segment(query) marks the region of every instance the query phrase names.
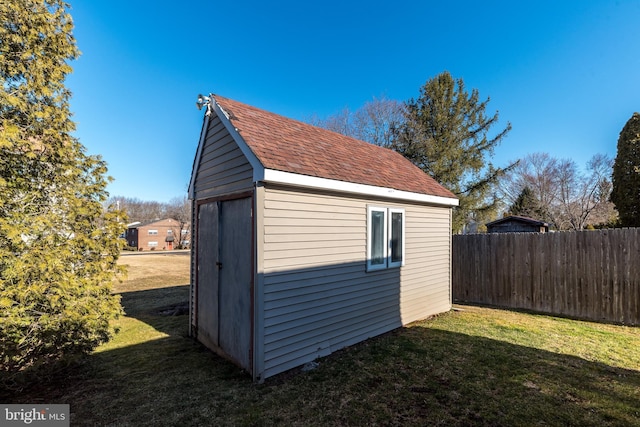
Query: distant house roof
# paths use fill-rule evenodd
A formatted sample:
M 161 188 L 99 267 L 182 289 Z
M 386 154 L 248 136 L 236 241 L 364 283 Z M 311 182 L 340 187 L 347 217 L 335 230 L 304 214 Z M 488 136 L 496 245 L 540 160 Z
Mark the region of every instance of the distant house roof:
M 263 170 L 264 176 L 253 177 L 257 181 L 276 181 L 285 176 L 277 172 L 300 175 L 307 177 L 385 188 L 391 197 L 394 190 L 411 193 L 432 196 L 432 201 L 452 206 L 459 204 L 457 197 L 401 155 L 391 150 L 291 119 L 216 95 L 211 95 L 209 107 L 216 112 L 254 167 L 260 166 Z M 245 153 L 246 147 L 251 151 Z
M 506 217 L 484 224 L 489 227 L 497 225 L 508 222 L 517 222 L 534 226 L 547 227 L 550 225 L 543 221 L 536 220 L 532 218 L 522 216 L 513 215 Z
M 161 219 L 150 221 L 148 221 L 143 223 L 138 221 L 139 222 L 134 222 L 130 224 L 128 224 L 127 228 L 134 228 L 132 229 L 144 227 L 158 223 L 160 223 L 168 221 L 177 221 L 171 218 L 164 218 L 166 219 Z

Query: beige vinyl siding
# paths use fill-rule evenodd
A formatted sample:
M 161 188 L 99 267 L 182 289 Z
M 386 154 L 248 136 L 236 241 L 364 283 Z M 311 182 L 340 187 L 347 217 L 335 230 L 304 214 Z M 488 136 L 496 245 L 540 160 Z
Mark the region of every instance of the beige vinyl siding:
M 450 278 L 451 274 L 450 227 L 450 209 L 442 208 L 408 205 L 406 209 L 406 244 L 405 267 L 403 267 L 401 276 L 402 290 L 400 299 L 401 313 L 403 325 L 418 320 L 430 315 L 447 311 L 451 308 Z
M 263 315 L 261 319 L 263 335 L 260 340 L 265 356 L 261 362 L 264 378 L 308 362 L 344 347 L 388 331 L 410 322 L 450 309 L 450 219 L 449 208 L 435 207 L 350 197 L 331 193 L 321 194 L 279 187 L 266 186 L 264 192 L 264 210 L 257 233 L 264 236 L 259 246 Z M 367 205 L 404 208 L 406 215 L 406 266 L 366 273 Z
M 207 134 L 197 171 L 196 179 L 194 185 L 195 199 L 199 200 L 220 195 L 227 194 L 252 188 L 253 182 L 253 171 L 250 164 L 218 117 L 214 115 L 210 120 Z

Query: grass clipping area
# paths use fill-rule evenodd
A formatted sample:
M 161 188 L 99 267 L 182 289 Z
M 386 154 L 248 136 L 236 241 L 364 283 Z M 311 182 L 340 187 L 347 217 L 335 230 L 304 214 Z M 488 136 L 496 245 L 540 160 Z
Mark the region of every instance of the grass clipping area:
M 158 425 L 320 425 L 447 425 L 517 426 L 521 425 L 582 426 L 611 426 L 640 425 L 640 328 L 608 325 L 468 306 L 406 327 L 341 351 L 319 361 L 318 369 L 307 372 L 286 373 L 256 386 L 246 374 L 187 337 L 188 315 L 177 309 L 188 300 L 189 256 L 155 254 L 126 256 L 120 262 L 129 265 L 129 278 L 118 286 L 127 315 L 118 320 L 120 331 L 113 341 L 99 348 L 88 360 L 47 383 L 37 385 L 18 396 L 0 396 L 0 401 L 19 403 L 70 403 L 73 425 L 110 425 L 129 426 Z

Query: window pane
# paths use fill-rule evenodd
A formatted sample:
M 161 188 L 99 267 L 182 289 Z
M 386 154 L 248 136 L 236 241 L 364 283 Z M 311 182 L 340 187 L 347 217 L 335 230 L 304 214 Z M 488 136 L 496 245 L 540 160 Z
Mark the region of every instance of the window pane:
M 370 261 L 371 265 L 379 265 L 385 263 L 384 254 L 385 243 L 384 229 L 385 213 L 380 211 L 371 211 L 371 259 Z
M 403 227 L 403 214 L 400 212 L 391 212 L 391 262 L 402 262 L 403 258 L 403 243 L 402 241 L 403 235 L 402 231 Z

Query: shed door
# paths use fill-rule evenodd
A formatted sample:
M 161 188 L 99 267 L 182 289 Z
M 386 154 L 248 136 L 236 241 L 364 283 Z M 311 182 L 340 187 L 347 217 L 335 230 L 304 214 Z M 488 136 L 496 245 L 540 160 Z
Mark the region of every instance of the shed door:
M 252 198 L 244 198 L 221 202 L 220 220 L 219 283 L 219 314 L 220 318 L 219 343 L 221 348 L 244 368 L 251 372 L 250 350 L 251 346 L 251 326 L 252 322 L 251 303 L 252 260 L 251 253 L 252 223 L 251 218 Z
M 196 302 L 197 306 L 196 310 L 198 330 L 198 338 L 202 343 L 211 348 L 218 347 L 218 274 L 216 263 L 218 255 L 218 202 L 202 204 L 199 208 L 197 245 L 197 273 Z
M 244 198 L 205 204 L 200 207 L 198 254 L 198 335 L 205 344 L 211 343 L 229 356 L 242 367 L 251 372 L 252 365 L 250 356 L 251 342 L 252 308 L 251 283 L 253 269 L 251 252 L 252 226 L 252 198 Z

